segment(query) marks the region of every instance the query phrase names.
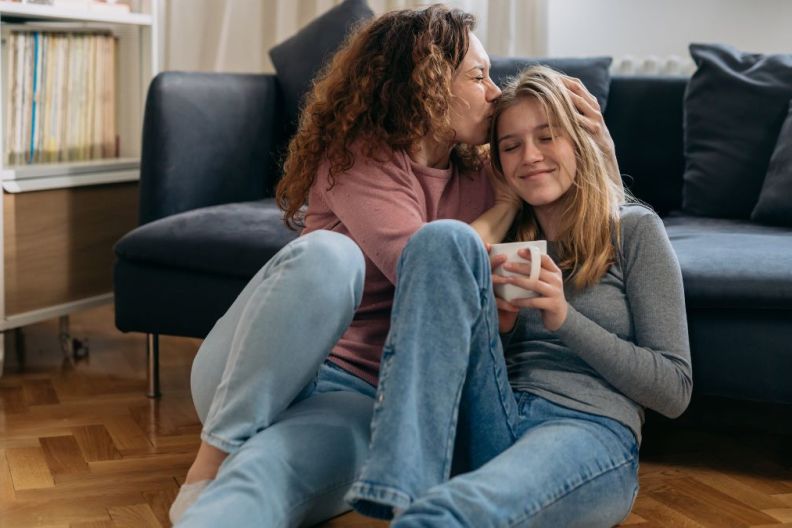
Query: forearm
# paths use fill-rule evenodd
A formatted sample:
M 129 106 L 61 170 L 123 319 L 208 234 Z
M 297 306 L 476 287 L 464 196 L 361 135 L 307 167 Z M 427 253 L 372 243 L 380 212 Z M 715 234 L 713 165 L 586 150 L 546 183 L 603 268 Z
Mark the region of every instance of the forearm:
M 562 340 L 616 389 L 640 405 L 654 410 L 666 416 L 675 417 L 682 413 L 689 402 L 692 386 L 686 341 L 681 335 L 676 344 L 668 343 L 663 346 L 663 350 L 641 346 L 617 336 L 570 307 L 567 319 L 557 333 Z
M 513 202 L 499 201 L 470 224 L 473 229 L 478 233 L 483 242 L 488 243 L 499 243 L 504 239 L 516 216 L 520 206 L 517 202 Z

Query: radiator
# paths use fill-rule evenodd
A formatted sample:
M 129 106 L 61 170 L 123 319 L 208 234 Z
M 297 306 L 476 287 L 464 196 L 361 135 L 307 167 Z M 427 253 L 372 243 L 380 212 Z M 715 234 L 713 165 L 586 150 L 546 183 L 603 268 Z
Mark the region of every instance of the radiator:
M 615 58 L 611 67 L 611 73 L 615 75 L 650 75 L 673 76 L 690 76 L 695 70 L 695 63 L 688 57 L 684 57 L 676 55 L 660 56 L 653 55 L 641 56 L 624 55 L 620 57 Z

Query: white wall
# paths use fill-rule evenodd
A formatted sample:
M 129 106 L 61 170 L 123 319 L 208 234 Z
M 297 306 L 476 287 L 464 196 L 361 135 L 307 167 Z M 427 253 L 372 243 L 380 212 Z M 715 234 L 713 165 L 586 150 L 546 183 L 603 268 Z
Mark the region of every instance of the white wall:
M 744 51 L 767 53 L 792 53 L 792 1 L 787 0 L 546 0 L 547 18 L 547 54 L 554 56 L 577 56 L 610 55 L 616 58 L 626 55 L 641 56 L 654 55 L 662 57 L 670 55 L 689 57 L 687 46 L 691 42 L 717 42 L 731 44 Z
M 627 54 L 639 59 L 652 55 L 663 58 L 673 55 L 689 59 L 687 47 L 690 42 L 726 42 L 746 51 L 792 53 L 792 0 L 444 0 L 449 4 L 474 12 L 479 18 L 478 33 L 491 55 L 583 56 L 610 55 L 618 62 Z M 341 0 L 165 0 L 164 69 L 223 71 L 272 71 L 268 49 Z M 431 3 L 431 0 L 368 0 L 376 12 Z

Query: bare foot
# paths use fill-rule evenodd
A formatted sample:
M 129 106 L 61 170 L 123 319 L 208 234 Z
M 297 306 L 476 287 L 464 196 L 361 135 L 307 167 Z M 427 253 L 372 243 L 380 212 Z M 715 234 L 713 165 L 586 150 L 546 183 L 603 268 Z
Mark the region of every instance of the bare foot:
M 185 484 L 190 484 L 205 480 L 211 480 L 215 478 L 219 468 L 222 463 L 229 454 L 207 443 L 202 441 L 195 460 L 189 469 L 185 479 Z

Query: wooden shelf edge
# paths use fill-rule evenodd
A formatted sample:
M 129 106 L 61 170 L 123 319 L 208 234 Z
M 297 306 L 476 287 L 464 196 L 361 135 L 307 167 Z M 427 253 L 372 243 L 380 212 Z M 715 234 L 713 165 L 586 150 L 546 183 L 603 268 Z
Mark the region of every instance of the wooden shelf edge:
M 46 190 L 70 188 L 93 185 L 129 182 L 139 180 L 139 169 L 125 170 L 89 173 L 18 180 L 9 180 L 1 182 L 3 190 L 10 193 L 20 193 Z
M 8 15 L 25 18 L 45 20 L 55 20 L 85 22 L 100 22 L 129 25 L 144 26 L 151 26 L 153 17 L 147 14 L 137 13 L 119 13 L 96 10 L 89 10 L 33 4 L 27 4 L 5 1 L 0 1 L 0 15 Z

